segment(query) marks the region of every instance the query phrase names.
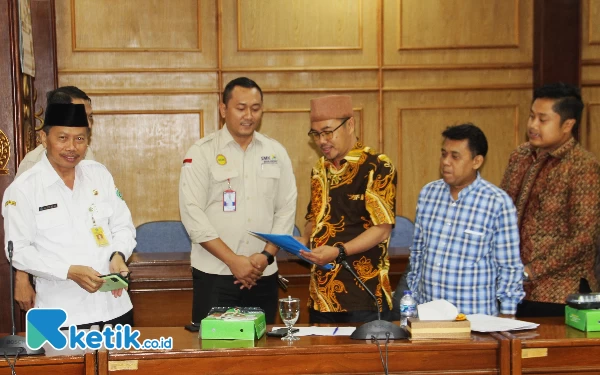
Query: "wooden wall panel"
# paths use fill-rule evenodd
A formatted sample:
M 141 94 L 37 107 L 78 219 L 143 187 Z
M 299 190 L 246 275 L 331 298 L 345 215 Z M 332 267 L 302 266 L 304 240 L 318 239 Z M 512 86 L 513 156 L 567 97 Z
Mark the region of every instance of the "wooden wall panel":
M 440 178 L 439 169 L 439 160 L 442 141 L 441 132 L 448 126 L 471 121 L 483 130 L 488 140 L 489 150 L 482 172 L 482 177 L 495 184 L 499 184 L 507 164 L 510 153 L 524 139 L 530 96 L 530 92 L 526 90 L 516 92 L 500 90 L 484 91 L 412 92 L 391 92 L 385 94 L 384 101 L 386 109 L 384 123 L 384 141 L 386 153 L 392 158 L 399 170 L 397 202 L 397 213 L 404 216 L 414 219 L 417 199 L 420 190 L 427 183 Z
M 587 16 L 586 18 L 588 27 L 588 31 L 587 35 L 589 44 L 596 45 L 600 45 L 600 24 L 598 21 L 600 18 L 600 0 L 588 0 L 589 5 L 587 11 Z
M 108 169 L 112 172 L 116 185 L 121 191 L 132 213 L 135 225 L 155 220 L 179 220 L 178 185 L 180 170 L 186 150 L 197 140 L 201 138 L 203 130 L 203 114 L 201 110 L 191 111 L 134 111 L 112 112 L 96 111 L 92 145 L 98 160 L 102 160 Z
M 175 2 L 166 0 L 99 1 L 89 0 L 56 0 L 57 49 L 59 74 L 69 71 L 116 71 L 165 69 L 169 70 L 186 69 L 215 69 L 217 65 L 217 35 L 216 30 L 217 16 L 216 1 L 208 0 L 179 0 Z
M 72 18 L 72 51 L 83 52 L 113 51 L 117 52 L 130 51 L 202 51 L 201 35 L 202 23 L 201 0 L 178 0 L 177 6 L 172 6 L 171 2 L 160 0 L 99 1 L 95 0 L 71 0 Z
M 582 95 L 585 105 L 584 114 L 581 126 L 581 142 L 586 148 L 592 152 L 600 159 L 600 46 L 600 6 L 600 0 L 583 0 L 582 3 L 582 49 Z
M 237 31 L 238 51 L 324 50 L 359 50 L 363 48 L 362 31 L 362 0 L 341 0 L 324 2 L 320 0 L 291 0 L 287 1 L 273 0 L 237 0 Z
M 384 52 L 384 65 L 474 64 L 515 63 L 532 63 L 532 44 L 533 8 L 531 0 L 489 0 L 484 2 L 475 0 L 383 0 Z
M 587 125 L 588 123 L 586 141 L 584 144 L 588 150 L 594 153 L 599 160 L 600 158 L 600 99 L 596 103 L 588 103 L 587 114 Z M 599 98 L 600 96 L 595 96 Z M 588 125 L 592 125 L 591 127 Z
M 583 20 L 582 25 L 583 28 L 582 33 L 582 58 L 585 65 L 586 60 L 600 60 L 600 22 L 597 21 L 600 19 L 600 0 L 583 0 L 582 3 Z
M 222 0 L 222 67 L 226 69 L 249 68 L 271 70 L 276 70 L 286 67 L 300 67 L 377 66 L 378 56 L 377 34 L 378 26 L 378 1 L 366 0 L 321 1 L 317 0 L 297 0 L 281 2 L 277 0 L 261 1 Z
M 477 89 L 486 88 L 520 88 L 524 86 L 531 86 L 532 82 L 532 78 L 531 67 L 509 68 L 503 69 L 493 68 L 481 68 L 474 66 L 458 69 L 439 67 L 434 68 L 404 69 L 384 70 L 384 84 L 383 89 L 387 91 L 403 91 L 426 90 L 430 91 L 449 90 Z
M 582 91 L 582 95 L 585 105 L 581 126 L 581 143 L 586 149 L 595 154 L 598 159 L 600 159 L 600 85 L 593 85 L 595 86 L 584 87 Z
M 307 69 L 302 71 L 269 71 L 271 72 L 246 71 L 224 72 L 222 80 L 224 84 L 237 77 L 242 76 L 246 76 L 254 80 L 260 85 L 262 90 L 267 93 L 274 92 L 315 92 L 314 96 L 326 95 L 320 92 L 330 92 L 339 91 L 354 92 L 371 91 L 376 92 L 379 90 L 377 70 L 346 70 L 342 69 L 333 71 L 323 70 L 316 70 L 312 71 Z M 306 103 L 295 103 L 298 105 L 306 105 Z
M 400 22 L 399 26 L 398 45 L 399 50 L 421 49 L 476 48 L 513 48 L 518 46 L 519 40 L 519 0 L 488 1 L 484 2 L 477 0 L 399 0 Z
M 85 92 L 89 95 L 114 94 L 136 94 L 169 93 L 181 94 L 188 93 L 207 93 L 214 92 L 218 86 L 218 78 L 216 72 L 124 72 L 64 73 L 60 75 L 60 85 L 77 85 L 88 88 Z

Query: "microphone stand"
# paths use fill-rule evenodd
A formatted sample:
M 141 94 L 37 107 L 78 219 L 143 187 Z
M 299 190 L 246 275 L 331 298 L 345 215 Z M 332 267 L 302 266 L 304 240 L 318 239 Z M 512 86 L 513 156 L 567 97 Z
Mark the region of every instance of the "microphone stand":
M 383 320 L 381 320 L 380 305 L 376 297 L 358 276 L 353 269 L 347 262 L 346 260 L 342 260 L 341 263 L 344 268 L 351 273 L 354 277 L 367 292 L 375 301 L 377 308 L 378 319 L 371 322 L 366 323 L 359 327 L 351 334 L 350 338 L 360 340 L 366 339 L 368 340 L 373 338 L 378 339 L 387 339 L 391 340 L 400 339 L 408 339 L 408 334 L 404 329 L 394 323 Z
M 9 270 L 10 284 L 10 301 L 12 325 L 12 333 L 11 335 L 0 338 L 0 355 L 5 356 L 11 356 L 34 355 L 44 354 L 45 350 L 41 348 L 34 350 L 27 347 L 26 342 L 26 338 L 22 336 L 16 335 L 14 304 L 14 288 L 12 260 L 13 252 L 13 242 L 8 240 Z

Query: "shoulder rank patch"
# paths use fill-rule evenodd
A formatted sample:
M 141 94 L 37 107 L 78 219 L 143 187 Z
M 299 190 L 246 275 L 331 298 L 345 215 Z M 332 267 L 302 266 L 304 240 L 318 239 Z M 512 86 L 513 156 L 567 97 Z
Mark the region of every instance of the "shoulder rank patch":
M 16 206 L 16 202 L 11 200 L 7 200 L 5 203 L 5 207 L 9 205 Z

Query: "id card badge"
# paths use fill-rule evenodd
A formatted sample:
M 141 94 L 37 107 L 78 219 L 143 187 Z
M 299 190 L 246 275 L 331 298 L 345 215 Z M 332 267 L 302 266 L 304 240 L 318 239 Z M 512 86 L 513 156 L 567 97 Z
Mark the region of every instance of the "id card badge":
M 236 193 L 234 190 L 228 189 L 223 192 L 223 211 L 226 212 L 235 212 L 236 210 Z
M 108 246 L 109 244 L 102 227 L 97 227 L 95 226 L 91 228 L 91 231 L 93 235 L 96 242 L 97 246 L 102 247 Z

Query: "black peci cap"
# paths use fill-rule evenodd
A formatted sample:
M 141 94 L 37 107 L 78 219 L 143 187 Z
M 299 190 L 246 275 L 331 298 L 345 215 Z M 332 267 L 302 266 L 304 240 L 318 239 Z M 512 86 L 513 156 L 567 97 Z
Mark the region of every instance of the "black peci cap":
M 83 104 L 49 104 L 46 110 L 44 122 L 44 126 L 55 126 L 78 127 L 89 127 L 88 118 Z

